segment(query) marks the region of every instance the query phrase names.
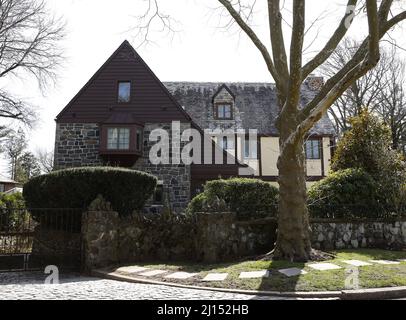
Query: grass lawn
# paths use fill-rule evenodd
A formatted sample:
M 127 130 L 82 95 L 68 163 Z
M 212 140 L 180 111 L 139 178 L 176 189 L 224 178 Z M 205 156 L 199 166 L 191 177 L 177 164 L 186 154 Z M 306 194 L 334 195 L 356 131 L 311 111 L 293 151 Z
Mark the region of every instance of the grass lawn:
M 343 262 L 343 260 L 359 260 L 368 262 L 370 260 L 389 260 L 406 259 L 406 251 L 392 251 L 368 249 L 361 249 L 357 250 L 348 250 L 332 251 L 336 258 L 325 262 L 341 265 L 342 269 L 323 271 L 319 271 L 309 268 L 307 264 L 282 261 L 247 261 L 230 263 L 212 264 L 170 263 L 166 264 L 158 263 L 137 263 L 137 265 L 160 270 L 195 272 L 200 273 L 194 278 L 183 280 L 164 279 L 164 275 L 147 278 L 153 280 L 175 282 L 185 284 L 203 286 L 253 290 L 284 291 L 332 291 L 345 289 L 345 280 L 350 272 L 348 268 L 355 268 Z M 381 265 L 377 264 L 359 267 L 359 288 L 367 288 L 401 286 L 406 286 L 406 261 L 396 265 Z M 270 278 L 248 279 L 238 279 L 240 272 L 245 271 L 265 270 L 270 270 L 271 274 Z M 221 273 L 223 272 L 230 273 L 225 281 L 217 282 L 204 282 L 200 281 L 209 273 Z M 309 273 L 288 278 L 277 270 L 292 267 L 302 268 Z M 133 273 L 133 277 L 140 277 Z

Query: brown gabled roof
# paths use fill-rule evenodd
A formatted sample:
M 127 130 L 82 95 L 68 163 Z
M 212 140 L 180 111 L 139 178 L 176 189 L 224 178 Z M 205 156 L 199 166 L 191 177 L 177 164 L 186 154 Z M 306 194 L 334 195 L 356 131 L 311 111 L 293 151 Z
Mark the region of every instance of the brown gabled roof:
M 136 85 L 144 86 L 142 94 L 149 93 L 156 96 L 156 104 L 151 107 L 148 103 L 153 101 L 147 97 L 140 97 L 136 91 L 136 101 L 128 104 L 127 108 L 135 108 L 135 112 L 141 114 L 139 121 L 153 119 L 159 122 L 159 115 L 167 115 L 166 120 L 172 116 L 176 120 L 191 122 L 191 118 L 174 97 L 169 92 L 141 57 L 130 44 L 126 39 L 114 52 L 56 117 L 56 121 L 67 121 L 86 122 L 84 118 L 86 115 L 88 121 L 92 117 L 87 114 L 94 112 L 94 118 L 97 122 L 101 122 L 110 116 L 109 112 L 116 111 L 121 112 L 124 104 L 118 105 L 114 100 L 116 97 L 116 82 L 119 80 L 133 80 L 134 76 L 138 77 Z M 107 90 L 111 91 L 108 96 L 113 100 L 109 101 L 98 100 L 103 94 L 107 94 Z M 122 59 L 118 62 L 114 60 L 120 60 L 119 54 L 128 54 L 128 60 Z M 100 102 L 100 109 L 92 108 L 96 102 Z M 138 73 L 132 72 L 130 66 L 139 71 Z M 172 114 L 167 116 L 168 105 Z M 109 84 L 106 79 L 99 80 L 103 75 L 109 80 Z M 140 111 L 140 106 L 146 109 Z M 132 52 L 132 57 L 127 53 Z M 99 113 L 102 109 L 103 114 Z M 115 63 L 114 67 L 110 66 Z M 127 67 L 124 63 L 128 63 Z M 98 79 L 100 83 L 96 83 Z

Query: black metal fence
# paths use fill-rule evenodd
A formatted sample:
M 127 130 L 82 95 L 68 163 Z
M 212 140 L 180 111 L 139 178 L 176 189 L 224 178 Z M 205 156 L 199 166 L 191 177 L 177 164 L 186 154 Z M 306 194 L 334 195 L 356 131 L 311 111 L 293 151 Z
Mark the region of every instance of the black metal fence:
M 82 209 L 42 209 L 12 208 L 0 208 L 0 271 L 41 269 L 48 265 L 55 265 L 62 269 L 79 269 L 81 264 L 81 221 Z

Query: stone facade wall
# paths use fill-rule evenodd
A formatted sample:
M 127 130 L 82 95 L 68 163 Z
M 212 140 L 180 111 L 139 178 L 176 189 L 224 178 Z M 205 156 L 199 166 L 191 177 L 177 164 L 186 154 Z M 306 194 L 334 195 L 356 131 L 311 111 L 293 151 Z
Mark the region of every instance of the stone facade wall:
M 98 125 L 93 123 L 58 123 L 56 126 L 56 130 L 54 164 L 56 169 L 85 166 L 101 165 L 102 161 L 99 155 L 100 134 Z
M 84 124 L 78 123 L 62 123 L 57 125 L 56 129 L 55 152 L 55 168 L 60 169 L 72 167 L 94 166 L 103 165 L 103 161 L 99 155 L 100 137 L 100 131 L 97 124 L 88 123 Z M 164 164 L 154 165 L 149 162 L 149 153 L 152 146 L 155 142 L 149 141 L 149 136 L 152 130 L 159 128 L 165 129 L 170 135 L 171 131 L 171 123 L 146 123 L 144 128 L 143 137 L 143 156 L 139 158 L 133 168 L 138 170 L 147 172 L 155 175 L 163 186 L 163 191 L 166 196 L 172 211 L 178 213 L 183 211 L 190 200 L 190 188 L 191 181 L 190 166 L 182 164 Z M 160 205 L 154 205 L 151 199 L 147 204 L 146 211 L 161 212 L 164 206 Z M 180 146 L 180 151 L 187 142 L 172 142 L 170 137 L 170 146 Z M 180 128 L 180 132 L 190 127 L 190 123 L 181 123 Z M 175 154 L 170 153 L 171 160 Z
M 406 248 L 406 220 L 387 222 L 333 222 L 313 221 L 312 226 L 313 232 L 312 237 L 313 247 L 325 250 L 336 249 L 367 248 L 400 249 Z
M 163 185 L 163 191 L 173 212 L 178 213 L 182 212 L 187 206 L 190 200 L 191 176 L 189 165 L 179 164 L 172 164 L 172 160 L 175 155 L 171 149 L 169 154 L 170 164 L 163 164 L 153 165 L 149 160 L 150 148 L 157 142 L 149 141 L 149 134 L 155 129 L 164 129 L 170 134 L 170 146 L 175 147 L 179 146 L 180 153 L 183 147 L 187 142 L 173 141 L 171 135 L 171 123 L 146 123 L 144 127 L 143 140 L 143 157 L 137 160 L 137 161 L 133 168 L 153 174 L 158 178 L 159 183 Z M 161 205 L 155 206 L 150 200 L 146 207 L 149 212 L 161 212 L 163 207 Z M 186 129 L 190 128 L 190 123 L 180 123 L 180 130 L 181 134 Z

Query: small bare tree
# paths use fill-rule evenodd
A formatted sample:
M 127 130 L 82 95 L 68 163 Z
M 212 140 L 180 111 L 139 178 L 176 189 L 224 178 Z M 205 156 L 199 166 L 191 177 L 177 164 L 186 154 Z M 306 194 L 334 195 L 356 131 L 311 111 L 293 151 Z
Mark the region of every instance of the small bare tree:
M 62 52 L 59 45 L 64 36 L 64 25 L 61 21 L 50 16 L 43 0 L 0 0 L 0 78 L 15 77 L 19 79 L 23 79 L 24 75 L 29 74 L 35 77 L 41 89 L 45 89 L 46 85 L 55 80 L 55 72 L 62 59 Z M 29 125 L 35 120 L 35 111 L 32 105 L 14 96 L 3 87 L 0 91 L 0 119 L 8 119 L 17 120 Z
M 354 82 L 335 102 L 328 112 L 334 121 L 337 132 L 342 133 L 350 128 L 349 119 L 360 114 L 360 112 L 366 108 L 372 112 L 378 113 L 381 117 L 390 127 L 392 131 L 392 142 L 393 148 L 404 152 L 404 146 L 402 138 L 405 134 L 406 126 L 406 104 L 404 92 L 405 83 L 405 67 L 403 62 L 397 56 L 396 48 L 394 47 L 390 50 L 386 49 L 382 50 L 380 60 L 377 66 L 369 72 L 363 77 Z M 346 39 L 334 52 L 323 68 L 323 74 L 327 77 L 331 77 L 343 67 L 351 58 L 359 44 L 355 41 Z
M 278 231 L 276 245 L 271 255 L 275 258 L 299 261 L 304 261 L 315 258 L 311 245 L 309 217 L 306 202 L 306 179 L 305 170 L 304 141 L 310 130 L 321 118 L 339 97 L 358 79 L 364 76 L 377 65 L 380 57 L 380 40 L 395 26 L 406 18 L 406 12 L 392 0 L 367 0 L 363 1 L 348 0 L 334 32 L 321 50 L 305 63 L 303 58 L 306 27 L 306 0 L 293 0 L 289 2 L 292 10 L 285 10 L 291 19 L 290 45 L 286 44 L 282 24 L 282 7 L 288 4 L 279 0 L 267 0 L 268 10 L 269 39 L 270 49 L 253 29 L 251 22 L 254 2 L 247 3 L 242 0 L 218 0 L 219 5 L 224 8 L 231 18 L 232 23 L 237 25 L 259 51 L 265 61 L 267 68 L 275 83 L 280 107 L 277 125 L 280 135 L 280 155 L 278 160 L 280 196 L 279 200 Z M 367 34 L 357 47 L 348 62 L 326 81 L 314 99 L 304 106 L 300 106 L 301 85 L 309 75 L 324 64 L 346 36 L 357 12 L 357 7 L 362 9 L 358 19 L 366 16 Z M 149 0 L 151 6 L 152 1 L 156 4 L 158 0 Z M 154 12 L 159 9 L 155 4 Z M 166 20 L 161 21 L 164 27 Z
M 49 173 L 53 170 L 54 166 L 54 153 L 45 149 L 37 149 L 36 154 L 37 160 L 41 169 L 42 174 L 43 173 Z
M 406 94 L 405 90 L 406 86 L 405 63 L 398 59 L 392 59 L 392 60 L 388 67 L 388 71 L 383 75 L 382 82 L 384 84 L 379 92 L 379 100 L 373 110 L 379 114 L 386 124 L 390 127 L 392 136 L 392 147 L 402 152 L 406 157 Z

